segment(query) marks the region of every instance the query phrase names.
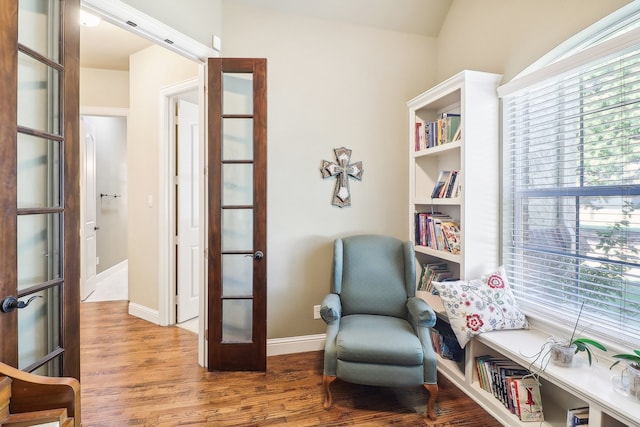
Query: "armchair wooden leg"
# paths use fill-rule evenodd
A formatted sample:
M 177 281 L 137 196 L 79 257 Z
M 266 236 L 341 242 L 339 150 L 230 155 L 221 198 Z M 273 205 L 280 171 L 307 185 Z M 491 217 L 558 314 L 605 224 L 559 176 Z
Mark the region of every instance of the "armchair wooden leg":
M 332 404 L 332 397 L 330 389 L 330 385 L 336 378 L 336 376 L 333 376 L 323 375 L 323 382 L 324 398 L 324 402 L 323 406 L 326 410 L 327 409 L 331 408 Z
M 423 384 L 425 389 L 429 392 L 429 398 L 427 404 L 427 412 L 428 418 L 435 421 L 437 417 L 435 411 L 434 406 L 438 393 L 438 384 Z

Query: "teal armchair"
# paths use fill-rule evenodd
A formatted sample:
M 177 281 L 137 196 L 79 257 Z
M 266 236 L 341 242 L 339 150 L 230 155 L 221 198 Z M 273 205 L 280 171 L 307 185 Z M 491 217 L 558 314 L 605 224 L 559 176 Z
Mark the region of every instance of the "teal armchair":
M 412 244 L 392 237 L 377 235 L 360 235 L 335 240 L 334 245 L 333 272 L 331 293 L 326 296 L 321 307 L 321 315 L 327 326 L 323 374 L 324 406 L 327 410 L 332 406 L 331 383 L 337 378 L 347 382 L 364 385 L 393 387 L 422 385 L 429 393 L 427 412 L 429 418 L 435 419 L 434 404 L 438 393 L 436 359 L 431 340 L 430 329 L 435 323 L 436 315 L 429 305 L 422 299 L 415 297 L 415 258 Z

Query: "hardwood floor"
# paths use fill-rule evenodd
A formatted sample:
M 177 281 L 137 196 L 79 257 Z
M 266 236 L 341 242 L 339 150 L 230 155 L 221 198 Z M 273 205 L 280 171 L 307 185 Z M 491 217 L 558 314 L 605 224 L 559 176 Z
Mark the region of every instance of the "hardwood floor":
M 427 420 L 425 413 L 428 394 L 422 387 L 398 389 L 368 387 L 350 384 L 337 380 L 332 386 L 335 407 L 325 411 L 322 406 L 322 351 L 269 357 L 266 373 L 239 372 L 225 373 L 209 373 L 197 364 L 197 338 L 195 334 L 177 327 L 160 327 L 127 314 L 127 301 L 82 303 L 81 308 L 81 401 L 83 426 L 270 426 L 449 426 L 492 427 L 501 425 L 442 376 L 439 380 L 440 392 L 437 403 L 438 421 Z

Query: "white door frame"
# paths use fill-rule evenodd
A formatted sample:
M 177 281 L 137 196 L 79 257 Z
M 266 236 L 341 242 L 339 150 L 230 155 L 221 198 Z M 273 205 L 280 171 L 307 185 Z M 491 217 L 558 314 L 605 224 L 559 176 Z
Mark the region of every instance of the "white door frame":
M 200 65 L 199 76 L 176 84 L 163 89 L 160 94 L 161 140 L 159 176 L 160 187 L 158 204 L 159 208 L 159 270 L 158 274 L 159 286 L 159 322 L 163 326 L 176 324 L 176 305 L 175 284 L 176 264 L 174 255 L 176 214 L 175 203 L 175 123 L 174 100 L 186 92 L 198 91 L 199 127 L 199 175 L 199 227 L 201 231 L 199 239 L 203 259 L 199 282 L 199 292 L 200 298 L 198 324 L 198 357 L 200 365 L 205 366 L 205 341 L 204 337 L 206 305 L 206 253 L 204 249 L 206 245 L 206 183 L 205 164 L 206 160 L 205 139 L 206 133 L 204 81 L 205 65 Z

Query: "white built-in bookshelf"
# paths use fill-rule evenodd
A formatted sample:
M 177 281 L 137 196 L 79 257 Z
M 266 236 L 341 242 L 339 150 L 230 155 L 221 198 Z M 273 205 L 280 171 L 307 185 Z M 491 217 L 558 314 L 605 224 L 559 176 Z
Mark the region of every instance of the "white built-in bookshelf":
M 496 89 L 501 79 L 501 75 L 472 71 L 463 71 L 420 95 L 408 102 L 410 123 L 410 175 L 409 238 L 414 242 L 418 280 L 421 272 L 421 265 L 427 263 L 446 263 L 453 276 L 463 279 L 477 278 L 495 269 L 499 264 L 500 159 L 499 146 L 499 105 Z M 533 356 L 541 349 L 549 336 L 547 325 L 532 321 L 529 330 L 497 331 L 478 335 L 465 346 L 463 359 L 458 362 L 438 357 L 438 370 L 505 426 L 522 426 L 565 427 L 568 409 L 584 406 L 589 406 L 589 427 L 640 426 L 640 402 L 621 395 L 612 389 L 610 377 L 616 373 L 609 370 L 610 359 L 599 358 L 592 366 L 588 366 L 585 358 L 577 356 L 573 367 L 567 368 L 549 365 L 540 374 L 544 422 L 522 422 L 493 395 L 480 387 L 475 361 L 478 356 L 491 355 L 509 359 L 533 371 L 540 371 L 540 363 L 532 365 Z M 428 213 L 439 212 L 448 216 L 460 225 L 460 252 L 456 253 L 419 244 L 420 235 L 416 235 L 416 213 Z M 460 115 L 460 138 L 438 145 L 415 140 L 426 124 L 442 118 L 443 113 Z M 458 195 L 453 191 L 449 197 L 431 198 L 434 187 L 442 171 L 458 170 Z M 418 291 L 417 295 L 427 301 L 434 309 L 441 320 L 446 321 L 447 316 L 439 297 L 430 292 Z

